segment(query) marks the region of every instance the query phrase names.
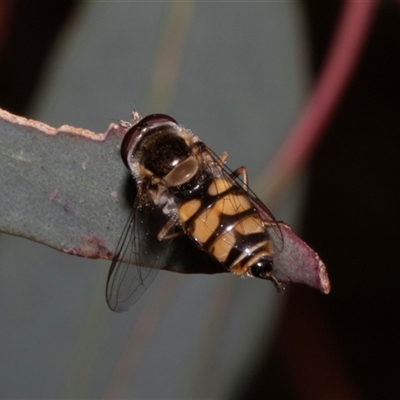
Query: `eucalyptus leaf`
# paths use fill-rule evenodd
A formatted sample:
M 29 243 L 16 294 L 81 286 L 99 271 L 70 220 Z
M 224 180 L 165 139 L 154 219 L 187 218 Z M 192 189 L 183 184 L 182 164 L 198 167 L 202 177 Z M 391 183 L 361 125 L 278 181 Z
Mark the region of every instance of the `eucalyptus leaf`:
M 0 147 L 2 166 L 0 173 L 0 206 L 0 231 L 33 240 L 69 254 L 89 258 L 112 259 L 120 234 L 128 219 L 135 196 L 135 184 L 120 158 L 121 140 L 127 129 L 124 124 L 111 124 L 106 133 L 99 134 L 83 129 L 64 125 L 56 129 L 37 121 L 29 120 L 0 110 Z M 292 232 L 289 226 L 282 224 L 280 230 L 284 240 L 284 247 L 275 260 L 274 273 L 276 278 L 285 282 L 305 283 L 325 293 L 330 292 L 329 282 L 325 267 L 316 253 Z M 203 273 L 212 274 L 226 271 L 216 262 L 209 262 L 206 256 L 193 259 L 194 243 L 183 237 L 185 252 L 173 253 L 172 257 L 181 258 L 182 262 L 167 262 L 165 268 L 172 271 L 184 273 Z M 185 257 L 191 257 L 192 262 L 183 262 Z M 276 233 L 271 229 L 271 238 Z
M 125 184 L 130 177 L 120 159 L 119 148 L 124 131 L 120 126 L 113 124 L 105 134 L 96 134 L 90 131 L 65 125 L 56 129 L 39 122 L 15 116 L 0 109 L 0 146 L 1 158 L 0 183 L 1 187 L 0 196 L 1 211 L 0 216 L 0 231 L 30 239 L 70 254 L 84 257 L 110 259 L 122 228 L 128 217 L 130 208 L 124 193 Z

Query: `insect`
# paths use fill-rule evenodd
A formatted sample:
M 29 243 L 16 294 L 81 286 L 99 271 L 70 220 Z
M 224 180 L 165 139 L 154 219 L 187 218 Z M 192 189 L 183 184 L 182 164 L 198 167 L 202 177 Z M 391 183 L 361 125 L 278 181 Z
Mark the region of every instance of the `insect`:
M 122 233 L 109 271 L 106 293 L 108 305 L 114 311 L 124 311 L 137 301 L 160 269 L 181 263 L 183 272 L 186 268 L 195 269 L 198 264 L 208 263 L 215 268 L 228 271 L 241 276 L 256 277 L 271 280 L 279 290 L 282 284 L 274 275 L 274 257 L 284 248 L 280 225 L 265 206 L 248 187 L 248 176 L 244 166 L 232 172 L 225 166 L 227 154 L 217 155 L 189 130 L 184 128 L 168 115 L 154 114 L 142 118 L 134 111 L 133 121 L 122 142 L 121 155 L 125 164 L 132 174 L 136 184 L 137 191 L 132 211 Z M 179 245 L 189 249 L 189 256 L 182 260 Z M 275 232 L 272 240 L 271 229 Z

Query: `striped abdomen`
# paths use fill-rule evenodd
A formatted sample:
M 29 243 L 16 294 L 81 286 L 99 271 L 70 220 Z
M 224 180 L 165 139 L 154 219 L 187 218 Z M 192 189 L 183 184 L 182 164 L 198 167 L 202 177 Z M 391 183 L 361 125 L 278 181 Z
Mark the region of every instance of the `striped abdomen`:
M 202 248 L 221 262 L 232 272 L 241 275 L 246 273 L 249 268 L 262 258 L 270 258 L 273 252 L 272 245 L 266 228 L 262 222 L 258 213 L 250 201 L 244 189 L 237 185 L 234 181 L 223 178 L 217 178 L 196 194 L 198 196 L 183 202 L 179 207 L 179 218 L 187 234 L 199 243 Z

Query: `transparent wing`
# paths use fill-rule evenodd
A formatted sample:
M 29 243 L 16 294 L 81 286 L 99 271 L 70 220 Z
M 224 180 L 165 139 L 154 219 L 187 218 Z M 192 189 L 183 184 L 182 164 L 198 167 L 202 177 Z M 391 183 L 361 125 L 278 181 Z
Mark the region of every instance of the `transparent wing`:
M 119 312 L 128 310 L 142 295 L 154 279 L 160 269 L 165 266 L 165 262 L 171 242 L 170 240 L 161 241 L 157 239 L 157 235 L 167 220 L 165 216 L 154 207 L 151 202 L 144 198 L 137 195 L 133 209 L 125 226 L 117 246 L 115 254 L 109 271 L 106 290 L 106 297 L 108 305 L 112 311 Z
M 249 199 L 257 210 L 261 218 L 270 233 L 271 229 L 273 232 L 271 239 L 273 243 L 275 253 L 282 253 L 284 246 L 284 239 L 280 225 L 282 222 L 277 221 L 270 210 L 267 207 L 257 196 L 251 189 L 250 187 L 245 185 L 242 177 L 238 175 L 228 167 L 221 160 L 214 151 L 205 145 L 205 150 L 212 160 L 212 166 L 209 167 L 214 169 L 213 173 L 215 174 L 215 168 L 220 169 L 220 173 L 226 180 L 231 180 L 243 190 L 243 194 Z

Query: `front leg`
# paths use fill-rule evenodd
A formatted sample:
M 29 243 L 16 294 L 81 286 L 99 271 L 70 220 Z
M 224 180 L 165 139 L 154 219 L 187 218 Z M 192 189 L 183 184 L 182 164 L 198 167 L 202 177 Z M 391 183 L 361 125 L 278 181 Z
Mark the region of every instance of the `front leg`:
M 218 160 L 221 166 L 226 163 L 227 157 L 228 159 L 228 154 L 227 152 L 223 152 L 219 158 L 219 160 Z
M 243 184 L 242 186 L 245 191 L 248 192 L 248 175 L 246 167 L 242 166 L 232 172 L 231 177 L 234 179 L 241 177 L 240 180 L 241 180 Z
M 157 236 L 157 239 L 160 241 L 171 239 L 175 237 L 181 236 L 184 232 L 182 231 L 173 232 L 173 229 L 176 228 L 176 221 L 172 219 L 171 218 L 164 226 L 160 231 Z

